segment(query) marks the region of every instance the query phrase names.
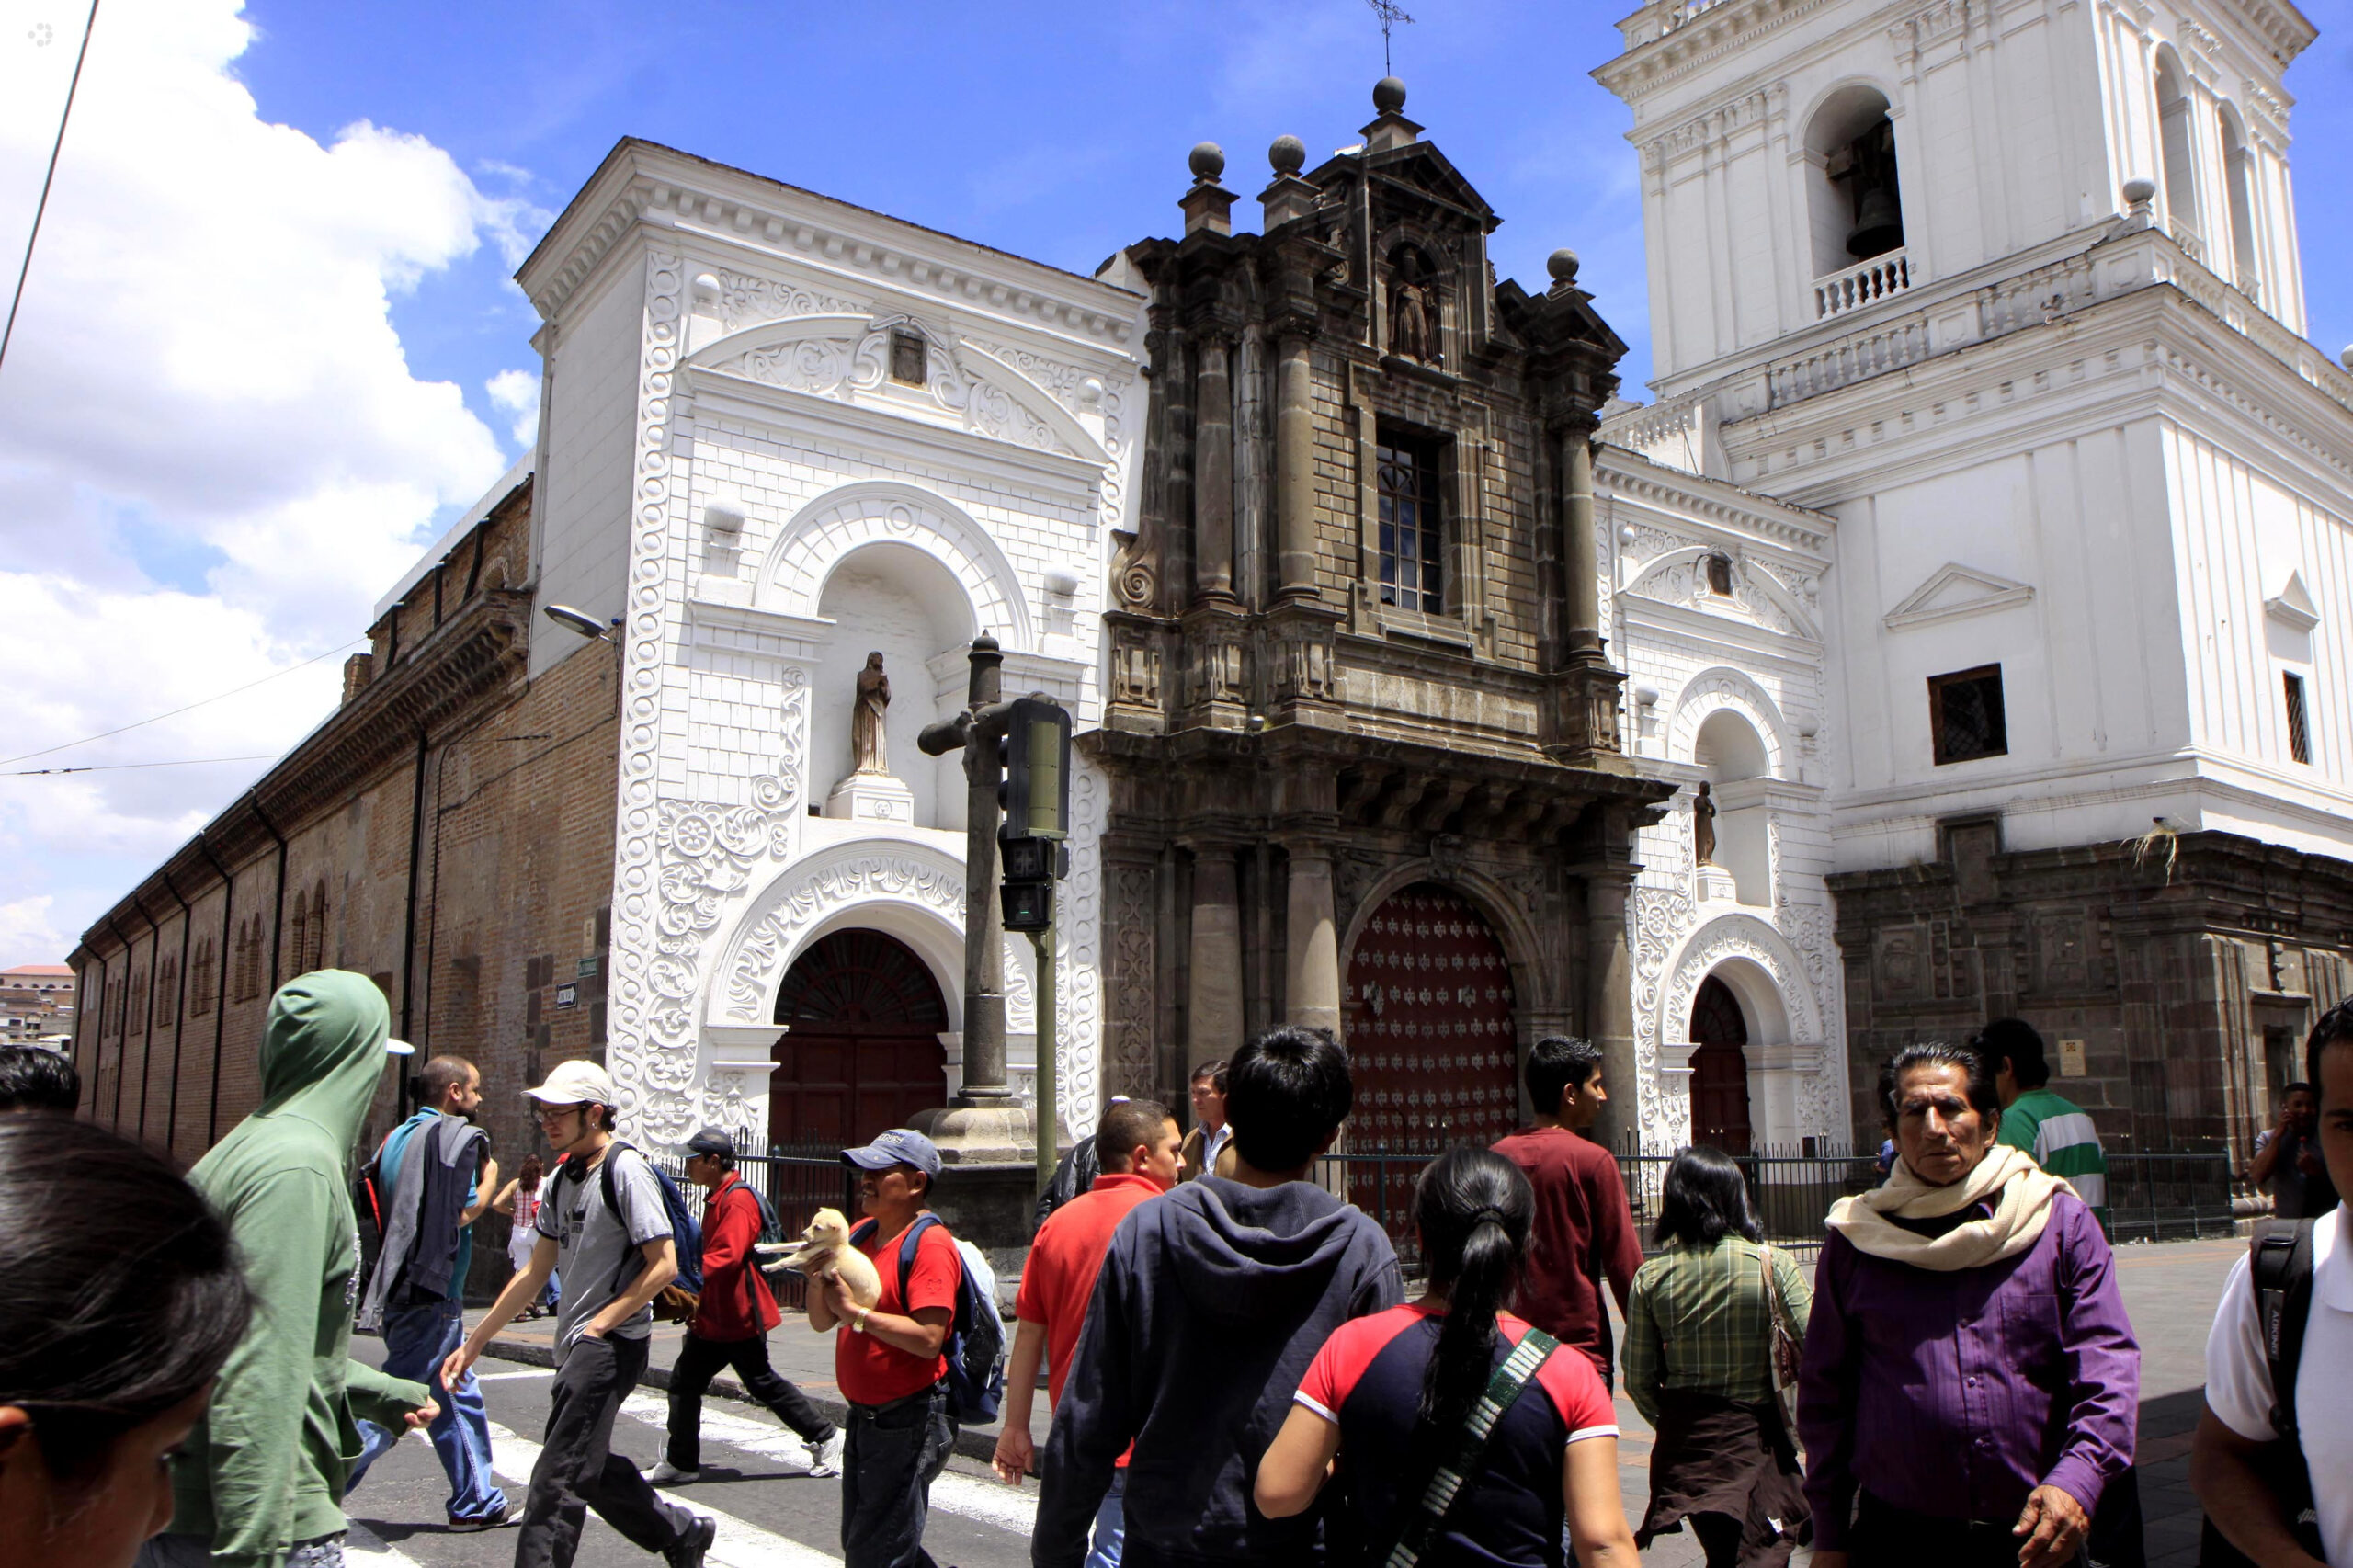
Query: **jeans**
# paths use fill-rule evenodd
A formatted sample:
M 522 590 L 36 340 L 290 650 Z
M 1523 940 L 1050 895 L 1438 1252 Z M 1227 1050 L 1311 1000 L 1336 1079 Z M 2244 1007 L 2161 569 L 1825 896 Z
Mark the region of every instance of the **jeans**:
M 699 1470 L 699 1426 L 702 1400 L 714 1375 L 724 1367 L 733 1369 L 747 1392 L 805 1442 L 813 1445 L 832 1437 L 836 1428 L 819 1413 L 797 1386 L 773 1370 L 765 1335 L 734 1341 L 709 1341 L 690 1332 L 684 1338 L 671 1373 L 665 1458 L 679 1471 Z
M 946 1414 L 945 1383 L 879 1407 L 850 1403 L 841 1483 L 843 1504 L 842 1539 L 844 1568 L 937 1568 L 921 1543 L 927 1513 L 929 1485 L 944 1469 L 953 1445 L 954 1429 Z
M 660 1551 L 676 1543 L 697 1516 L 659 1497 L 630 1460 L 610 1450 L 612 1430 L 620 1407 L 644 1372 L 650 1348 L 646 1339 L 582 1337 L 566 1351 L 555 1375 L 541 1453 L 533 1471 L 515 1554 L 516 1568 L 571 1568 L 590 1506 L 632 1544 L 646 1551 Z
M 465 1326 L 461 1302 L 446 1300 L 387 1312 L 383 1332 L 386 1353 L 383 1369 L 388 1374 L 428 1384 L 441 1410 L 426 1430 L 452 1488 L 446 1507 L 450 1521 L 457 1522 L 503 1515 L 508 1502 L 494 1480 L 486 1414 L 479 1385 L 471 1370 L 455 1390 L 446 1389 L 439 1378 L 440 1364 L 464 1341 Z M 401 1433 L 362 1420 L 363 1452 L 346 1480 L 346 1495 L 357 1490 L 371 1464 L 398 1443 Z
M 1124 1542 L 1124 1485 L 1127 1470 L 1121 1466 L 1114 1471 L 1110 1485 L 1097 1510 L 1090 1550 L 1083 1568 L 1120 1568 Z
M 210 1568 L 211 1558 L 211 1540 L 205 1536 L 184 1533 L 164 1533 L 151 1538 L 142 1543 L 132 1568 Z M 345 1568 L 345 1534 L 336 1534 L 294 1543 L 284 1561 L 283 1568 Z

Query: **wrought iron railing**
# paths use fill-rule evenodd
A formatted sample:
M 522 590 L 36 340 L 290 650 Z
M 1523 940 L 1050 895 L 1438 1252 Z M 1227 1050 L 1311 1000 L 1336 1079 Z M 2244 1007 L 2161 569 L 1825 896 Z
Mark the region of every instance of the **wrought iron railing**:
M 735 1165 L 745 1181 L 766 1195 L 786 1236 L 796 1235 L 807 1227 L 819 1209 L 832 1207 L 854 1221 L 858 1211 L 857 1174 L 843 1163 L 838 1147 L 798 1149 L 773 1147 L 765 1153 L 740 1153 Z M 767 1275 L 780 1307 L 796 1312 L 805 1307 L 804 1284 L 800 1277 L 786 1271 Z M 655 1162 L 683 1185 L 685 1180 L 682 1155 L 654 1155 Z

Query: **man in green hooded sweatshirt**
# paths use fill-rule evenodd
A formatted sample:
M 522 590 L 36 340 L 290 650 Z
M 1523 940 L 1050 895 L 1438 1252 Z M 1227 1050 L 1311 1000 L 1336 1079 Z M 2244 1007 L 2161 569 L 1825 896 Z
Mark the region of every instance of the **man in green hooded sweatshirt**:
M 194 1167 L 189 1179 L 230 1223 L 256 1303 L 251 1327 L 216 1380 L 206 1417 L 190 1433 L 175 1462 L 172 1524 L 142 1549 L 139 1568 L 340 1568 L 346 1523 L 340 1504 L 348 1466 L 363 1451 L 355 1416 L 394 1428 L 425 1426 L 438 1412 L 424 1384 L 391 1378 L 347 1357 L 358 1248 L 348 1176 L 363 1124 L 390 1056 L 411 1049 L 391 1039 L 383 994 L 363 974 L 321 970 L 283 985 L 271 1000 L 260 1057 L 264 1102 Z

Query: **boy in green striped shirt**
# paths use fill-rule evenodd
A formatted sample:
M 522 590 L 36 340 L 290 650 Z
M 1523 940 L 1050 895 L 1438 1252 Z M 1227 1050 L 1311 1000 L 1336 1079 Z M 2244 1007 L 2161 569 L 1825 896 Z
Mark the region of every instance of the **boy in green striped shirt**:
M 2067 1179 L 2107 1233 L 2109 1227 L 2104 1154 L 2093 1119 L 2083 1109 L 2048 1088 L 2050 1074 L 2043 1040 L 2031 1026 L 2018 1018 L 2003 1018 L 1989 1024 L 1972 1043 L 1994 1067 L 2002 1108 L 1997 1135 L 1998 1142 L 2027 1153 L 2047 1172 Z

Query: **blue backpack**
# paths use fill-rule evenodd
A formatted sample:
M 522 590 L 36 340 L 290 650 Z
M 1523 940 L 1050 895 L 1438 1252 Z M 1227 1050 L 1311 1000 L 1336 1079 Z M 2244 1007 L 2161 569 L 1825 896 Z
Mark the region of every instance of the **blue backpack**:
M 679 1187 L 668 1174 L 628 1142 L 616 1140 L 609 1147 L 599 1169 L 601 1194 L 607 1209 L 619 1220 L 620 1216 L 615 1187 L 614 1166 L 622 1153 L 635 1153 L 645 1163 L 661 1190 L 676 1248 L 677 1275 L 652 1304 L 656 1317 L 665 1321 L 684 1322 L 692 1319 L 703 1287 L 701 1227 Z M 615 1275 L 610 1288 L 618 1293 L 644 1266 L 642 1253 L 632 1248 Z
M 959 1425 L 983 1425 L 998 1418 L 1003 1395 L 1005 1329 L 994 1295 L 994 1278 L 984 1259 L 971 1244 L 953 1238 L 960 1262 L 956 1305 L 944 1351 L 947 1362 L 947 1415 Z M 936 1215 L 925 1213 L 906 1229 L 899 1249 L 898 1276 L 903 1288 L 914 1267 L 920 1238 L 925 1229 L 943 1223 Z M 848 1240 L 853 1246 L 872 1239 L 877 1222 L 868 1218 L 854 1228 Z

